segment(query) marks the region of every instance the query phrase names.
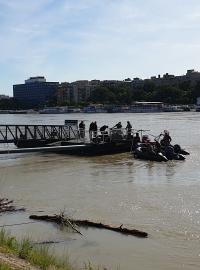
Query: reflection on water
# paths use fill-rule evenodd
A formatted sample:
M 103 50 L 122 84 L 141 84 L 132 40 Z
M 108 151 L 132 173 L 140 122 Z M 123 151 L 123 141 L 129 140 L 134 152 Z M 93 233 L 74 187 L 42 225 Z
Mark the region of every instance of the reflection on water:
M 0 216 L 0 224 L 28 221 L 28 214 L 43 211 L 47 213 L 56 213 L 65 208 L 68 214 L 76 218 L 87 218 L 117 225 L 123 224 L 129 227 L 133 227 L 149 232 L 150 238 L 144 240 L 133 237 L 126 237 L 110 232 L 88 229 L 83 231 L 84 237 L 62 231 L 58 227 L 44 223 L 24 225 L 20 227 L 14 227 L 10 229 L 19 236 L 33 234 L 34 241 L 57 240 L 62 241 L 54 246 L 56 252 L 60 254 L 67 251 L 75 260 L 78 253 L 79 261 L 88 260 L 98 265 L 103 264 L 114 270 L 120 265 L 121 269 L 155 269 L 185 269 L 199 269 L 200 205 L 200 173 L 199 169 L 200 161 L 200 147 L 197 143 L 199 139 L 199 115 L 195 113 L 168 113 L 166 114 L 109 114 L 89 115 L 73 114 L 69 116 L 64 115 L 36 116 L 6 116 L 6 120 L 0 117 L 0 123 L 38 123 L 55 123 L 62 124 L 65 118 L 71 119 L 82 118 L 87 120 L 86 125 L 95 119 L 101 126 L 107 118 L 108 125 L 113 125 L 120 120 L 124 125 L 128 119 L 135 127 L 140 128 L 150 129 L 152 133 L 158 134 L 164 129 L 170 129 L 174 142 L 186 147 L 191 153 L 184 162 L 174 161 L 163 163 L 135 160 L 130 153 L 93 157 L 79 157 L 51 154 L 16 154 L 0 156 L 0 195 L 15 200 L 18 206 L 23 206 L 27 207 L 27 213 L 14 215 Z

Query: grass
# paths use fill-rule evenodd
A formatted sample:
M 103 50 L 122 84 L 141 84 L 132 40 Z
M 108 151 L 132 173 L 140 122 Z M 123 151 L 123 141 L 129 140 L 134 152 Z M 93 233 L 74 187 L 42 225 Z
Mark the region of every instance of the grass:
M 0 270 L 12 270 L 10 267 L 4 264 L 0 263 Z
M 32 245 L 30 239 L 25 239 L 21 241 L 17 241 L 15 237 L 13 237 L 3 229 L 1 230 L 0 231 L 0 243 L 1 251 L 13 254 L 19 258 L 23 259 L 30 263 L 32 265 L 38 267 L 43 270 L 53 269 L 68 270 L 75 270 L 75 268 L 66 260 L 58 258 L 51 253 L 48 248 L 49 247 L 40 246 L 36 246 Z M 10 268 L 4 265 L 0 266 L 0 270 L 9 270 Z M 89 263 L 89 267 L 85 265 L 85 270 L 92 270 L 92 268 L 90 264 Z

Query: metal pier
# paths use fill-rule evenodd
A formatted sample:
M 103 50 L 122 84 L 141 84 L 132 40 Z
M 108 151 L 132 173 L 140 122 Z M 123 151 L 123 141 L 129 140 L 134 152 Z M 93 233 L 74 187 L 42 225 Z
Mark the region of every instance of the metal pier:
M 71 126 L 65 125 L 0 125 L 0 143 L 12 143 L 18 140 L 33 140 L 37 141 L 44 140 L 63 141 L 67 141 L 73 139 L 77 139 L 78 137 L 78 131 L 73 129 Z

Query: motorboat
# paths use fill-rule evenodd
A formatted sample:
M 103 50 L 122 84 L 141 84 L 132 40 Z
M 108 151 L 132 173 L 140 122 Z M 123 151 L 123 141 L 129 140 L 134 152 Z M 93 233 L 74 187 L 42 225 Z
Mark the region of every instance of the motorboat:
M 141 147 L 137 147 L 133 152 L 134 157 L 138 159 L 140 159 L 152 161 L 156 161 L 160 162 L 164 161 L 165 162 L 169 160 L 164 156 L 162 152 L 157 152 L 157 153 L 153 151 L 149 150 L 148 149 L 148 148 L 140 146 Z

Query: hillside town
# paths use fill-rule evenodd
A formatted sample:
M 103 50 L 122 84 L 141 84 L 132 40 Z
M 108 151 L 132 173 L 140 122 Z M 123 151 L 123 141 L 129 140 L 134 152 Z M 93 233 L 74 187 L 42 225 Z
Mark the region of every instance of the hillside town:
M 191 69 L 187 71 L 185 75 L 177 76 L 167 73 L 163 75 L 153 76 L 147 79 L 133 78 L 129 78 L 122 80 L 80 80 L 72 82 L 48 82 L 44 76 L 31 77 L 21 84 L 17 84 L 13 85 L 13 98 L 3 95 L 0 96 L 0 106 L 1 112 L 6 111 L 12 113 L 12 111 L 21 110 L 34 109 L 43 113 L 56 113 L 79 112 L 93 113 L 98 112 L 141 112 L 186 111 L 197 108 L 192 104 L 196 104 L 196 100 L 200 96 L 199 92 L 200 88 L 200 72 Z

